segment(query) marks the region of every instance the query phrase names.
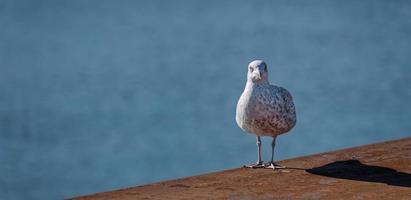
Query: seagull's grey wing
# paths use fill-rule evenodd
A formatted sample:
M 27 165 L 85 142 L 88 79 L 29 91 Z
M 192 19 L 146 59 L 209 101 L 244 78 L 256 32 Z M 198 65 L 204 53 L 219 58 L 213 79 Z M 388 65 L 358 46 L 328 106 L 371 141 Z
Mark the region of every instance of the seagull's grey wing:
M 280 132 L 288 132 L 291 128 L 295 126 L 296 120 L 295 108 L 292 95 L 284 88 L 276 86 L 270 85 L 265 92 L 264 96 L 268 97 L 268 105 L 266 102 L 266 109 L 270 115 L 268 116 L 270 124 L 276 129 Z
M 290 129 L 295 126 L 296 122 L 296 114 L 295 107 L 291 93 L 287 90 L 285 88 L 281 87 L 273 86 L 276 87 L 277 93 L 276 97 L 277 96 L 282 100 L 281 107 L 281 111 L 286 122 L 290 128 Z

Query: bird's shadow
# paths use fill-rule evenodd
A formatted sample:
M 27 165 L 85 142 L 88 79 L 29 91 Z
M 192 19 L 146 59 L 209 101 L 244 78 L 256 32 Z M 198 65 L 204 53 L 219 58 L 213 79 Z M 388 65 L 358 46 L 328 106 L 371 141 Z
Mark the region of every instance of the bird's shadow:
M 357 160 L 346 160 L 344 161 L 338 161 L 321 166 L 309 169 L 305 169 L 306 172 L 313 174 L 330 177 L 344 179 L 370 182 L 383 183 L 394 186 L 411 187 L 411 174 L 403 172 L 400 172 L 396 170 L 391 168 L 369 165 L 364 164 Z

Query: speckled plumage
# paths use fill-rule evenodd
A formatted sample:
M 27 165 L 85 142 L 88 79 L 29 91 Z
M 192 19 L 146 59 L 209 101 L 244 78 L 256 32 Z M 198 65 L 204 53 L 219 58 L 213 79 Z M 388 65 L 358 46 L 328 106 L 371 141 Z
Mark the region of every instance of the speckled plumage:
M 255 134 L 259 136 L 276 136 L 290 131 L 296 125 L 296 114 L 292 96 L 287 90 L 281 87 L 270 85 L 268 81 L 268 73 L 265 66 L 266 80 L 253 81 L 249 71 L 246 86 L 238 102 L 236 112 L 236 120 L 239 127 L 244 131 Z M 264 61 L 254 61 L 249 65 L 265 65 Z

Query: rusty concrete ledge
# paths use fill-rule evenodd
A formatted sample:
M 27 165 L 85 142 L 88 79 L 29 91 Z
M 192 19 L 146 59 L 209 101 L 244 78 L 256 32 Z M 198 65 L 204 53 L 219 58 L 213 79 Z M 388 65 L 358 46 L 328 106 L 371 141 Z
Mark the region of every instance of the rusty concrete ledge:
M 287 166 L 289 169 L 274 171 L 267 169 L 250 169 L 240 168 L 185 178 L 151 184 L 74 198 L 79 200 L 112 199 L 120 199 L 124 200 L 135 199 L 262 199 L 397 199 L 411 200 L 411 137 L 402 139 L 319 154 L 280 161 L 279 164 Z

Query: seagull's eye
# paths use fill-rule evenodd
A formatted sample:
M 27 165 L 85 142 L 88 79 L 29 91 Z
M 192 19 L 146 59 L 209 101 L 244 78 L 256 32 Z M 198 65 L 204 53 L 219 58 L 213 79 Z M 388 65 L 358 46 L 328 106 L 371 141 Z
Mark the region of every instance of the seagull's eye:
M 254 69 L 250 66 L 249 69 L 250 72 L 253 72 Z

